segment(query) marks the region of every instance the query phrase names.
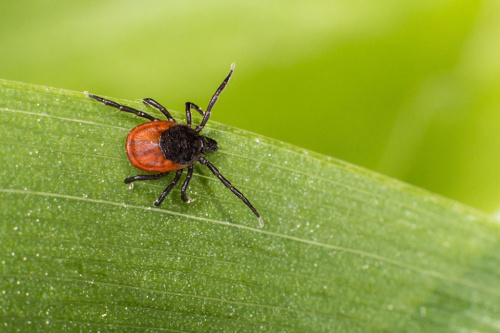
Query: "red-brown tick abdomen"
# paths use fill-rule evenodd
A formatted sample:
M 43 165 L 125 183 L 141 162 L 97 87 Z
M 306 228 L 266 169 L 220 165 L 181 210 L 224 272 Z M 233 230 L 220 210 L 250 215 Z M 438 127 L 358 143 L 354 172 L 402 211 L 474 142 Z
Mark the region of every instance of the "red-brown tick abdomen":
M 133 166 L 141 170 L 149 172 L 169 172 L 185 168 L 186 166 L 171 161 L 165 158 L 159 146 L 162 133 L 174 126 L 178 125 L 177 123 L 168 121 L 152 121 L 150 122 L 144 123 L 136 127 L 129 132 L 126 142 L 126 150 L 128 158 Z

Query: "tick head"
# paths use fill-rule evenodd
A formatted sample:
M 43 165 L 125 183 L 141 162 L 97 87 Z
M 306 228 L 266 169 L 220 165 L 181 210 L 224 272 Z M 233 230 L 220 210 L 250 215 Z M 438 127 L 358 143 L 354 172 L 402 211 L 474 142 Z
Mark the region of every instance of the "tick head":
M 218 150 L 218 143 L 214 140 L 210 138 L 203 136 L 201 136 L 202 144 L 202 148 L 201 150 L 202 154 L 210 153 L 214 152 Z

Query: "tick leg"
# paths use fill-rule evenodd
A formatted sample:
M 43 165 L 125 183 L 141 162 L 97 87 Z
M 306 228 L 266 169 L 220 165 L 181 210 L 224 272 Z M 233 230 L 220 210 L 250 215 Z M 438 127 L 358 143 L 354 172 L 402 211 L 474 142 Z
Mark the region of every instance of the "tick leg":
M 153 107 L 157 109 L 163 113 L 169 121 L 175 122 L 175 120 L 168 111 L 167 109 L 160 104 L 154 100 L 150 98 L 146 98 L 142 100 L 145 104 Z
M 229 81 L 231 77 L 234 70 L 235 64 L 234 66 L 234 62 L 231 66 L 231 70 L 227 76 L 216 91 L 212 97 L 204 114 L 204 116 L 202 122 L 196 127 L 195 131 L 198 133 L 203 129 L 207 122 L 210 116 L 213 107 L 217 101 L 220 94 L 225 88 Z
M 122 111 L 129 112 L 141 117 L 151 120 L 151 121 L 158 120 L 160 120 L 146 113 L 132 108 L 127 106 L 121 105 L 113 101 L 108 100 L 98 96 L 90 94 L 88 94 L 89 97 L 94 99 L 104 104 L 118 109 Z
M 249 201 L 242 193 L 232 186 L 232 185 L 227 179 L 222 176 L 215 166 L 212 165 L 209 161 L 202 157 L 200 157 L 198 161 L 202 164 L 206 166 L 211 170 L 214 175 L 218 177 L 221 182 L 229 189 L 249 207 L 255 215 L 259 218 L 260 226 L 263 227 L 263 221 L 260 215 L 257 211 Z
M 139 175 L 132 177 L 127 178 L 123 181 L 127 184 L 131 183 L 135 181 L 152 180 L 158 179 L 163 177 L 170 173 L 168 172 L 163 173 L 150 175 Z
M 181 169 L 177 171 L 175 176 L 174 178 L 169 185 L 162 193 L 160 196 L 154 203 L 155 206 L 159 206 L 165 198 L 171 191 L 173 188 L 177 183 L 182 175 L 183 169 Z
M 192 202 L 192 199 L 188 198 L 187 199 L 186 193 L 189 183 L 192 177 L 193 170 L 193 166 L 191 164 L 188 168 L 187 174 L 184 182 L 181 189 L 181 198 L 184 202 L 188 203 Z
M 190 102 L 187 102 L 185 105 L 186 116 L 187 124 L 190 128 L 191 126 L 191 109 L 194 109 L 203 116 L 204 116 L 203 110 L 195 104 Z

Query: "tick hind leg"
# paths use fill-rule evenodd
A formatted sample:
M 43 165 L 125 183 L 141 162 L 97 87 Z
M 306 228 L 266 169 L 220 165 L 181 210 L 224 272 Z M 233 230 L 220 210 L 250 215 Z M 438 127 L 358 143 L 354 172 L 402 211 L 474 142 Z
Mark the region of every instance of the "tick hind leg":
M 162 193 L 160 196 L 154 203 L 155 206 L 159 206 L 165 198 L 171 191 L 173 188 L 178 182 L 182 174 L 183 170 L 184 169 L 181 169 L 177 171 L 175 176 L 174 178 L 168 186 Z
M 146 113 L 132 108 L 127 106 L 122 105 L 110 100 L 97 96 L 96 95 L 88 94 L 89 97 L 94 99 L 108 106 L 110 106 L 118 109 L 122 111 L 129 112 L 141 117 L 151 120 L 151 121 L 158 120 L 160 120 Z
M 167 109 L 153 99 L 149 98 L 144 98 L 146 99 L 143 99 L 144 104 L 151 106 L 157 109 L 163 113 L 169 121 L 175 122 L 175 120 L 171 115 Z
M 150 175 L 139 175 L 132 177 L 127 178 L 123 181 L 127 184 L 131 183 L 135 181 L 153 180 L 161 178 L 169 174 L 169 172 L 167 172 L 163 173 Z

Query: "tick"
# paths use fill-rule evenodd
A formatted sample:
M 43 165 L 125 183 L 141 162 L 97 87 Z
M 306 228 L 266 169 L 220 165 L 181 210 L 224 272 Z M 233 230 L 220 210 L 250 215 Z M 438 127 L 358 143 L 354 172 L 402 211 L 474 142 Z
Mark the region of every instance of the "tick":
M 218 150 L 218 143 L 214 140 L 200 134 L 208 121 L 212 110 L 220 95 L 228 83 L 234 71 L 234 64 L 232 64 L 230 72 L 218 88 L 212 97 L 205 112 L 194 103 L 186 102 L 185 107 L 187 125 L 181 124 L 174 119 L 166 108 L 151 98 L 142 99 L 145 104 L 157 109 L 165 115 L 167 121 L 161 120 L 146 113 L 88 93 L 88 96 L 104 104 L 149 120 L 151 121 L 137 126 L 130 131 L 126 140 L 126 152 L 131 164 L 138 169 L 148 172 L 158 172 L 155 174 L 139 175 L 123 180 L 127 184 L 138 181 L 159 179 L 175 171 L 175 175 L 173 179 L 154 203 L 158 207 L 179 181 L 184 169 L 187 169 L 187 174 L 181 189 L 181 199 L 187 203 L 193 201 L 186 196 L 186 192 L 193 173 L 193 163 L 198 162 L 205 166 L 229 189 L 248 206 L 253 213 L 259 218 L 260 226 L 263 227 L 263 221 L 258 212 L 244 195 L 239 191 L 203 156 Z M 200 124 L 193 129 L 191 125 L 191 110 L 197 111 L 203 118 Z

